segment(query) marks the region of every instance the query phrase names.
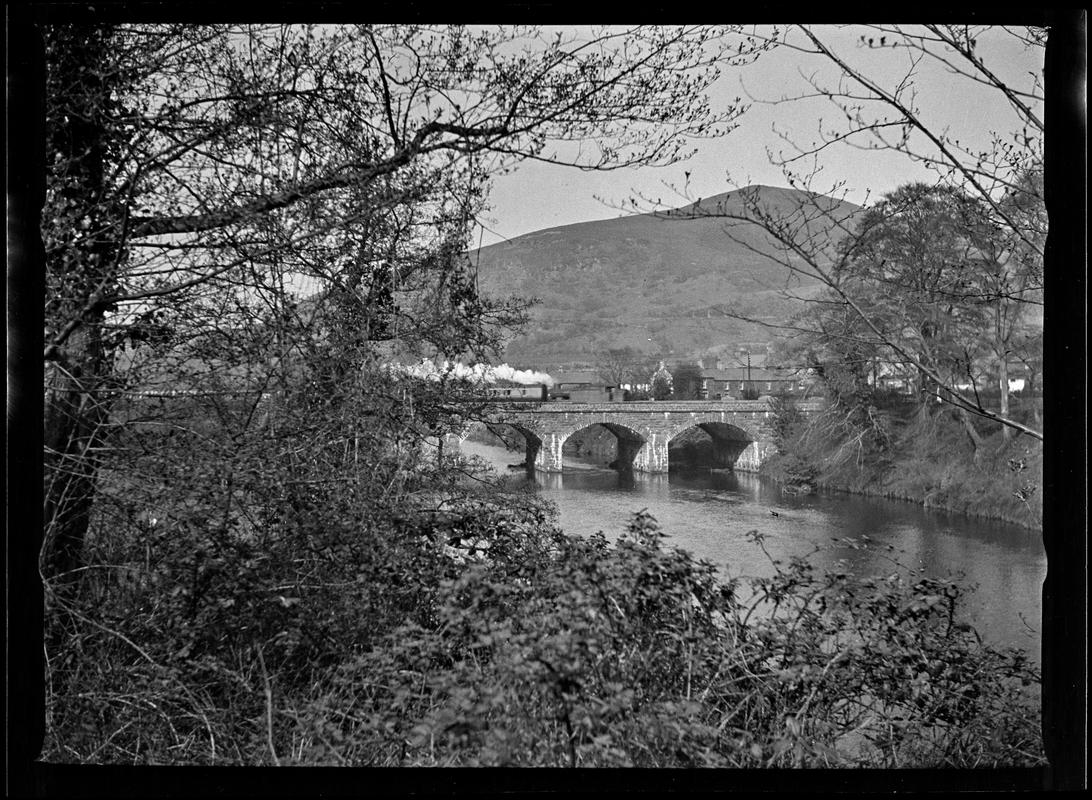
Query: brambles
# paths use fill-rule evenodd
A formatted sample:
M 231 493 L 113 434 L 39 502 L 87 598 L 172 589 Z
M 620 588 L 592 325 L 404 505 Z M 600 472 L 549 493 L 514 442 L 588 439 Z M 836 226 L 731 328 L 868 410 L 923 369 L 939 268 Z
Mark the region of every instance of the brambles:
M 895 575 L 858 581 L 844 574 L 816 575 L 806 561 L 796 559 L 766 580 L 720 582 L 713 567 L 662 543 L 663 534 L 650 516 L 640 513 L 613 547 L 602 537 L 558 539 L 556 552 L 527 560 L 497 560 L 476 565 L 445 586 L 434 628 L 410 624 L 393 631 L 385 642 L 347 664 L 295 716 L 309 721 L 299 735 L 312 741 L 304 760 L 328 763 L 391 765 L 619 766 L 975 766 L 1041 762 L 1035 693 L 1038 675 L 1019 652 L 998 652 L 982 645 L 958 616 L 959 587 L 945 581 L 908 579 Z M 331 708 L 353 711 L 331 716 Z

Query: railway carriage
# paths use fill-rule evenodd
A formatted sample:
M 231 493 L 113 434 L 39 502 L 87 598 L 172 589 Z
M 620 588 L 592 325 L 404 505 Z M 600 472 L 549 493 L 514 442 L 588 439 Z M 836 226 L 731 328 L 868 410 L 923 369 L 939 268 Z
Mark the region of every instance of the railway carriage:
M 485 394 L 488 399 L 504 402 L 545 402 L 548 398 L 548 387 L 544 384 L 532 384 L 516 386 L 490 387 L 485 389 Z

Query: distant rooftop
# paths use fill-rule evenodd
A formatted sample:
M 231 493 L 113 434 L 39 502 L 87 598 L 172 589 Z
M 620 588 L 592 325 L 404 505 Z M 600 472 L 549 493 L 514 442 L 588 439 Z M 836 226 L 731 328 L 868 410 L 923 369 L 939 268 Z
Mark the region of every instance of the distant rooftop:
M 555 382 L 555 386 L 561 384 L 585 384 L 604 385 L 608 384 L 602 378 L 597 371 L 556 371 L 549 373 Z
M 744 381 L 749 379 L 753 381 L 763 381 L 786 380 L 796 377 L 799 370 L 795 368 L 774 368 L 757 367 L 752 365 L 750 369 L 746 367 L 732 367 L 724 369 L 702 369 L 702 377 L 707 379 L 733 381 Z

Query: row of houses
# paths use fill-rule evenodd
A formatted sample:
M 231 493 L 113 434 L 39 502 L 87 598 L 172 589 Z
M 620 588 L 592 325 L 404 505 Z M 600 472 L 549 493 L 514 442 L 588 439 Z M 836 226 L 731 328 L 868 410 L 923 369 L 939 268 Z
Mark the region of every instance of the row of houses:
M 749 396 L 782 395 L 808 396 L 816 392 L 814 379 L 805 368 L 753 366 L 749 367 L 702 368 L 700 394 L 701 399 L 744 399 Z M 610 402 L 627 400 L 639 390 L 647 391 L 650 387 L 624 383 L 618 386 L 609 384 L 595 370 L 567 370 L 550 372 L 554 382 L 548 393 L 551 399 L 585 402 Z M 916 383 L 902 374 L 880 374 L 874 377 L 879 386 L 891 392 L 914 393 Z M 1021 392 L 1028 383 L 1021 370 L 1013 369 L 1017 373 L 1008 380 L 1010 391 Z M 965 391 L 973 389 L 970 385 L 956 384 L 954 388 Z M 978 386 L 979 391 L 990 391 L 991 386 Z
M 803 371 L 796 369 L 769 367 L 731 367 L 720 369 L 703 369 L 702 374 L 702 395 L 709 399 L 742 398 L 747 391 L 748 384 L 760 395 L 791 394 L 804 394 L 808 389 L 809 383 Z

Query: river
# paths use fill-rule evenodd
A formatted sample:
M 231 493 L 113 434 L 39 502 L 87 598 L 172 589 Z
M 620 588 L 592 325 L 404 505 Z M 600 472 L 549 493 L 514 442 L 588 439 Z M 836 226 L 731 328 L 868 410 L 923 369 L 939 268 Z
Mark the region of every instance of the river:
M 971 590 L 966 599 L 965 615 L 987 643 L 1019 647 L 1038 663 L 1041 637 L 1041 591 L 1046 572 L 1046 557 L 1040 533 L 1004 523 L 925 509 L 910 503 L 833 493 L 797 497 L 782 492 L 776 484 L 753 474 L 712 471 L 626 475 L 586 462 L 567 458 L 563 474 L 507 472 L 513 481 L 534 481 L 539 494 L 557 504 L 562 529 L 583 536 L 600 531 L 615 539 L 635 511 L 647 508 L 670 537 L 667 541 L 713 563 L 727 576 L 765 576 L 774 570 L 759 548 L 747 539 L 746 532 L 757 529 L 764 535 L 766 548 L 775 559 L 807 554 L 817 545 L 823 548 L 809 558 L 817 568 L 829 568 L 842 561 L 841 568 L 861 577 L 895 572 L 891 558 L 923 576 L 938 578 L 954 577 Z M 479 456 L 501 471 L 521 457 L 505 448 L 466 440 L 461 446 L 464 454 Z M 869 536 L 871 543 L 860 550 L 834 540 Z

